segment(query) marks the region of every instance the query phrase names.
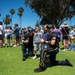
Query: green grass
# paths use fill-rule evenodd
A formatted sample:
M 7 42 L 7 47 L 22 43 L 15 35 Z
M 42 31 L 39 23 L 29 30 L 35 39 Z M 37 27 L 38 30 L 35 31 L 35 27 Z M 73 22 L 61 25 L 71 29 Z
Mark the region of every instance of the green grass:
M 26 61 L 22 61 L 22 56 L 21 47 L 20 46 L 18 47 L 12 48 L 14 47 L 8 48 L 0 48 L 0 75 L 75 75 L 75 52 L 71 51 L 67 51 L 63 52 L 65 51 L 60 51 L 57 56 L 57 60 L 65 60 L 67 58 L 72 62 L 74 67 L 64 66 L 59 66 L 49 67 L 43 72 L 39 73 L 35 73 L 34 70 L 34 69 L 38 67 L 39 63 L 39 59 L 38 58 L 34 60 L 33 61 L 32 57 L 29 57 Z

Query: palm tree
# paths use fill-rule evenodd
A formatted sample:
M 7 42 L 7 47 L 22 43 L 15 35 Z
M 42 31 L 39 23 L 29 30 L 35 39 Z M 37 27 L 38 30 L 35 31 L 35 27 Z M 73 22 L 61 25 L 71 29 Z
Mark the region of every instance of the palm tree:
M 6 14 L 6 16 L 3 20 L 4 24 L 8 25 L 9 23 L 10 25 L 11 20 L 10 15 Z
M 10 10 L 11 16 L 11 20 L 12 18 L 12 17 L 15 12 L 15 10 L 13 9 Z M 12 26 L 12 20 L 11 22 L 11 28 Z
M 40 24 L 38 20 L 35 25 L 35 26 L 39 26 Z
M 22 12 L 23 14 L 24 10 L 21 6 L 19 9 L 18 7 L 18 11 L 19 19 L 19 24 L 22 28 L 22 17 L 21 19 L 22 15 Z

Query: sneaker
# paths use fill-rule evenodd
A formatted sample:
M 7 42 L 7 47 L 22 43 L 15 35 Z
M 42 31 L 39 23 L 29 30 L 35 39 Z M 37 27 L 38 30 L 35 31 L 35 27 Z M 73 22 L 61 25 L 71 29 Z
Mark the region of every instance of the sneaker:
M 22 61 L 25 61 L 26 59 L 27 58 L 22 58 Z
M 65 51 L 66 51 L 66 49 L 62 50 Z
M 12 46 L 15 47 L 17 47 L 17 45 Z
M 40 58 L 41 57 L 37 58 L 40 59 Z
M 11 47 L 14 45 L 10 44 Z
M 67 59 L 65 61 L 66 65 L 73 67 L 72 63 Z
M 39 68 L 34 69 L 34 72 L 40 72 L 45 71 L 45 68 L 43 68 L 39 67 Z
M 3 47 L 5 47 L 5 44 L 3 44 Z
M 36 59 L 38 57 L 36 56 L 35 56 L 31 59 Z
M 17 44 L 17 46 L 20 46 L 20 44 Z

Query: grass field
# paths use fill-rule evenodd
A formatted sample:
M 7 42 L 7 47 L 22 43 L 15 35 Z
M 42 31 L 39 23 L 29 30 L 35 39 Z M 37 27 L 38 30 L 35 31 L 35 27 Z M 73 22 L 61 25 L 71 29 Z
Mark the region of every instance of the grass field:
M 60 51 L 57 56 L 57 60 L 63 60 L 61 59 L 65 60 L 67 58 L 73 63 L 73 67 L 65 66 L 59 66 L 49 67 L 43 72 L 39 73 L 35 73 L 34 70 L 34 69 L 38 67 L 39 63 L 39 59 L 38 58 L 34 60 L 33 61 L 32 57 L 29 57 L 26 61 L 22 61 L 22 56 L 21 47 L 20 46 L 18 47 L 12 48 L 14 47 L 8 48 L 0 48 L 0 75 L 75 75 L 75 52 L 73 51 L 65 51 L 65 52 L 61 50 Z

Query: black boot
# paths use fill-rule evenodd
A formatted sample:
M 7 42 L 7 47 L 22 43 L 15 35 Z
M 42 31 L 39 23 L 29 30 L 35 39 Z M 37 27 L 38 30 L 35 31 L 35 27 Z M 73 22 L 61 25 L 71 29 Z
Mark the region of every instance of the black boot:
M 73 67 L 72 63 L 67 59 L 65 59 L 65 63 L 68 67 L 69 66 Z
M 34 68 L 34 72 L 40 72 L 45 71 L 45 68 L 40 67 L 35 69 Z
M 24 57 L 23 56 L 22 61 L 24 61 L 28 58 Z

